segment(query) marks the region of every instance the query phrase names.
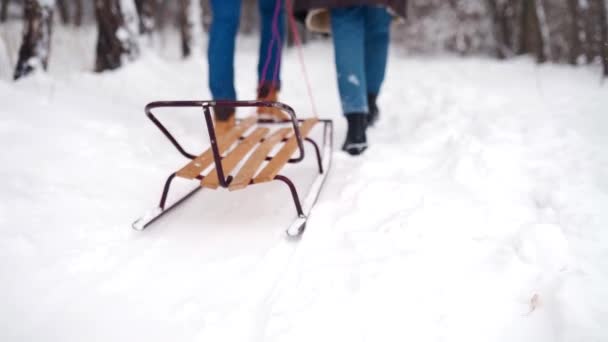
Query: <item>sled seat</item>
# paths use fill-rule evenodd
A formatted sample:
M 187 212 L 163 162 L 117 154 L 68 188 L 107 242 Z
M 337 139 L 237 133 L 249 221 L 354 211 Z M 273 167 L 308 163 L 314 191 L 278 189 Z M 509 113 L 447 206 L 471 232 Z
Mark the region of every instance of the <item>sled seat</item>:
M 289 162 L 298 148 L 298 139 L 293 127 L 285 127 L 274 129 L 257 125 L 258 117 L 254 115 L 242 120 L 230 130 L 217 138 L 217 146 L 218 152 L 221 157 L 221 164 L 223 173 L 226 178 L 227 186 L 230 191 L 242 189 L 249 185 L 267 182 L 274 180 L 284 166 Z M 176 172 L 176 176 L 190 180 L 199 179 L 202 187 L 212 189 L 216 189 L 221 186 L 217 170 L 214 164 L 214 157 L 213 148 L 211 147 Z M 304 140 L 319 120 L 313 118 L 297 121 L 301 137 Z M 228 175 L 237 169 L 238 165 L 242 165 L 234 177 Z M 269 154 L 278 147 L 278 151 L 273 156 Z

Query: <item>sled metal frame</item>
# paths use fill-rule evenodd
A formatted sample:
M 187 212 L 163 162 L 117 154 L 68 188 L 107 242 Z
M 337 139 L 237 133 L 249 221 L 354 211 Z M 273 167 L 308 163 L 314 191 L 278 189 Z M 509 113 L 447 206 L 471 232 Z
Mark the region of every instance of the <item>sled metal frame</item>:
M 213 158 L 213 163 L 218 177 L 219 187 L 228 188 L 234 177 L 225 174 L 222 162 L 223 158 L 218 145 L 218 139 L 212 117 L 211 109 L 219 108 L 268 107 L 277 108 L 289 115 L 289 119 L 278 121 L 258 118 L 257 125 L 280 125 L 291 124 L 297 143 L 297 147 L 299 152 L 297 157 L 289 159 L 287 163 L 298 163 L 305 159 L 304 141 L 310 143 L 315 150 L 318 173 L 303 203 L 291 178 L 278 174 L 273 179 L 283 183 L 289 188 L 297 214 L 297 219 L 285 230 L 290 237 L 298 237 L 304 232 L 308 218 L 313 207 L 317 200 L 328 173 L 331 163 L 333 140 L 333 121 L 328 119 L 319 119 L 317 123 L 323 125 L 322 144 L 321 148 L 314 139 L 302 136 L 299 124 L 305 121 L 297 118 L 294 110 L 289 106 L 279 102 L 257 101 L 159 101 L 148 104 L 145 108 L 146 115 L 175 147 L 181 155 L 191 160 L 197 159 L 198 155 L 187 152 L 169 131 L 151 111 L 157 108 L 202 108 L 208 134 Z M 177 176 L 177 172 L 170 174 L 165 183 L 158 206 L 136 221 L 131 226 L 136 230 L 141 231 L 190 198 L 203 188 L 200 184 L 196 187 L 181 197 L 168 204 L 168 199 L 172 183 Z M 195 179 L 200 182 L 206 177 L 199 174 Z M 255 174 L 250 181 L 248 185 L 261 184 L 254 182 Z M 265 161 L 271 161 L 274 156 L 266 156 Z M 281 142 L 285 142 L 288 138 L 284 138 Z

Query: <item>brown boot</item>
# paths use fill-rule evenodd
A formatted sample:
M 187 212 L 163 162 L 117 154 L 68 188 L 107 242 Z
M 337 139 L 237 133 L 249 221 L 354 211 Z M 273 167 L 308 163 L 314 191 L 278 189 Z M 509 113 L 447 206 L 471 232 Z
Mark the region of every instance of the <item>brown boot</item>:
M 235 108 L 221 107 L 219 108 L 215 108 L 214 112 L 215 126 L 215 131 L 217 136 L 220 136 L 231 130 L 235 125 Z
M 288 114 L 277 108 L 271 107 L 258 107 L 257 114 L 263 119 L 269 119 L 277 121 L 289 120 L 290 118 Z M 263 86 L 258 89 L 258 95 L 257 97 L 258 101 L 263 101 L 274 102 L 278 101 L 278 90 L 276 87 L 268 86 Z

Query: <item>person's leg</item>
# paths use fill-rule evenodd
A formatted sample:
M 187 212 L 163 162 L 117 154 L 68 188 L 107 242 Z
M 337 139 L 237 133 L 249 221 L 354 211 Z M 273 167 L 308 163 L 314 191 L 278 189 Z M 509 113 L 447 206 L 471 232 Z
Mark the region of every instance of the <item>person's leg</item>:
M 285 34 L 285 25 L 284 0 L 260 0 L 258 2 L 261 21 L 261 31 L 258 70 L 258 79 L 260 86 L 267 86 L 278 89 L 280 88 L 280 75 L 282 50 Z
M 384 80 L 388 56 L 388 52 L 390 37 L 390 28 L 391 16 L 384 7 L 374 6 L 366 6 L 365 13 L 365 68 L 367 84 L 367 95 L 369 108 L 368 125 L 373 125 L 379 116 L 379 110 L 376 103 L 376 100 Z
M 236 37 L 239 25 L 241 4 L 241 0 L 211 0 L 211 7 L 213 14 L 212 23 L 210 28 L 208 48 L 209 85 L 214 100 L 236 100 L 237 97 L 234 84 L 234 60 Z M 235 124 L 235 108 L 222 107 L 214 110 L 215 124 L 216 134 L 221 135 L 230 130 Z
M 368 109 L 366 97 L 366 89 L 364 31 L 364 6 L 352 6 L 354 7 L 336 8 L 331 10 L 331 24 L 338 84 L 342 107 L 345 115 L 352 113 L 366 113 Z
M 365 68 L 364 11 L 366 6 L 351 6 L 353 7 L 337 8 L 331 10 L 331 24 L 338 84 L 343 112 L 348 122 L 347 136 L 342 149 L 353 155 L 361 154 L 367 147 L 367 141 L 365 133 L 368 108 Z
M 236 100 L 236 93 L 234 85 L 234 57 L 236 40 L 236 36 L 239 25 L 241 5 L 241 0 L 211 0 L 211 7 L 213 17 L 209 34 L 208 53 L 209 75 L 209 86 L 214 99 L 229 100 Z
M 285 12 L 284 0 L 258 0 L 259 9 L 261 21 L 261 31 L 259 52 L 258 73 L 258 80 L 257 99 L 263 101 L 277 101 L 281 84 L 280 77 L 282 51 L 285 33 Z M 270 119 L 282 120 L 288 118 L 282 111 L 276 108 L 260 108 L 256 111 L 262 116 L 266 116 Z
M 385 7 L 377 6 L 366 6 L 365 13 L 365 69 L 367 84 L 367 89 L 369 93 L 375 94 L 379 94 L 382 84 L 384 80 L 388 56 L 388 52 L 390 36 L 390 28 L 391 16 Z

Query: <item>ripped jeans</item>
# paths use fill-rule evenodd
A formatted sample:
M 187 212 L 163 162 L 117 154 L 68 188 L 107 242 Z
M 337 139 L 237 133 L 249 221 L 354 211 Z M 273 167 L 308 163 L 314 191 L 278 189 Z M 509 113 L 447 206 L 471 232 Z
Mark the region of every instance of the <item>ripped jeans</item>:
M 331 24 L 339 91 L 344 115 L 355 113 L 369 113 L 367 94 L 378 95 L 385 76 L 389 45 L 391 16 L 385 6 L 363 5 L 331 9 Z

